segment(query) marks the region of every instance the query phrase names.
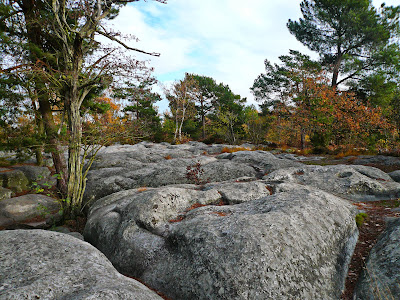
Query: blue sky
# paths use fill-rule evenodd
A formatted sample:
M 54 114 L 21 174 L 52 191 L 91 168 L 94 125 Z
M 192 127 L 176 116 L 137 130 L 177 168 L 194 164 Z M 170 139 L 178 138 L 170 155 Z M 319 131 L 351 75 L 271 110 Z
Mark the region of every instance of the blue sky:
M 278 62 L 278 57 L 288 53 L 289 49 L 298 50 L 317 58 L 316 54 L 311 52 L 294 38 L 287 30 L 286 25 L 288 19 L 298 20 L 301 16 L 300 7 L 300 0 L 250 0 L 246 2 L 237 0 L 168 0 L 168 5 L 149 0 L 136 2 L 123 8 L 119 16 L 112 22 L 115 29 L 122 32 L 135 35 L 140 41 L 133 46 L 147 51 L 162 53 L 159 58 L 136 54 L 137 59 L 150 60 L 150 64 L 155 70 L 154 75 L 160 82 L 159 91 L 164 86 L 168 87 L 176 80 L 181 80 L 186 72 L 213 77 L 218 82 L 222 82 L 229 85 L 233 92 L 247 98 L 249 104 L 255 103 L 249 89 L 258 75 L 264 71 L 264 59 L 274 62 Z M 167 100 L 158 103 L 160 113 L 168 108 Z M 388 5 L 399 5 L 399 0 L 384 1 Z M 374 0 L 373 5 L 378 6 L 383 2 Z

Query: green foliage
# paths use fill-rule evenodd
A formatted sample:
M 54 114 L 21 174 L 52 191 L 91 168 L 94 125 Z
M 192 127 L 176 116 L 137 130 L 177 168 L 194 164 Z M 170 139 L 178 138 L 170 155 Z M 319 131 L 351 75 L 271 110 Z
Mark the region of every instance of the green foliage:
M 291 101 L 295 101 L 296 97 L 299 97 L 303 91 L 302 86 L 304 78 L 309 77 L 314 77 L 319 75 L 322 69 L 320 64 L 310 59 L 310 57 L 299 52 L 291 49 L 289 55 L 285 55 L 279 56 L 281 63 L 272 65 L 268 60 L 265 60 L 265 73 L 260 74 L 256 79 L 252 87 L 250 88 L 257 101 L 262 102 L 263 112 L 267 114 L 276 109 L 279 105 L 283 104 L 288 105 Z
M 297 39 L 311 50 L 318 52 L 324 65 L 332 72 L 332 86 L 336 86 L 341 83 L 350 80 L 355 80 L 379 68 L 385 69 L 392 67 L 387 63 L 395 57 L 398 62 L 399 52 L 398 44 L 392 42 L 392 38 L 398 34 L 398 20 L 399 8 L 383 6 L 379 12 L 372 6 L 370 0 L 305 0 L 300 4 L 303 17 L 296 21 L 289 20 L 287 24 L 288 29 Z M 343 74 L 339 80 L 339 73 Z
M 368 215 L 365 213 L 360 213 L 356 215 L 355 220 L 358 228 L 360 228 L 368 218 Z

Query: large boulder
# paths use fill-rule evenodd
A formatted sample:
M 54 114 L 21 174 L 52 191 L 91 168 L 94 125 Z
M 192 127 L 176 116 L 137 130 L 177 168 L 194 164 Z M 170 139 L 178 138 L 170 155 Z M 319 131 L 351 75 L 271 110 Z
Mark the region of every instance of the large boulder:
M 4 188 L 0 186 L 0 201 L 4 199 L 7 199 L 12 197 L 13 193 L 11 190 Z
M 15 192 L 21 192 L 28 189 L 29 181 L 25 174 L 22 171 L 18 170 L 7 170 L 0 172 L 0 182 L 2 182 L 2 186 L 9 189 L 13 190 Z
M 389 173 L 388 174 L 394 181 L 399 182 L 400 182 L 400 170 L 397 170 Z
M 31 219 L 36 219 L 38 218 L 46 220 L 58 212 L 61 207 L 59 201 L 53 198 L 44 195 L 36 194 L 28 194 L 21 196 L 7 199 L 0 201 L 0 226 L 4 227 L 13 224 L 28 221 Z
M 115 192 L 142 187 L 158 187 L 176 184 L 196 183 L 194 178 L 188 177 L 188 167 L 194 171 L 195 177 L 199 179 L 198 183 L 215 182 L 238 178 L 246 176 L 255 177 L 257 172 L 254 168 L 248 165 L 240 163 L 235 163 L 228 161 L 221 161 L 214 158 L 206 157 L 195 159 L 163 159 L 157 163 L 146 164 L 137 169 L 131 169 L 128 167 L 122 167 L 104 168 L 97 170 L 89 171 L 88 178 L 85 194 L 85 200 L 91 202 Z M 200 163 L 200 169 L 202 169 L 202 173 L 195 173 L 196 163 Z
M 312 186 L 350 200 L 361 201 L 388 199 L 394 198 L 400 196 L 400 183 L 394 182 L 390 176 L 384 172 L 376 168 L 365 166 L 333 165 L 335 166 L 305 166 L 298 168 L 290 168 L 277 170 L 263 177 L 264 180 L 271 182 L 289 182 Z
M 66 234 L 40 230 L 14 230 L 12 231 L 0 231 L 0 299 L 85 299 L 89 300 L 102 299 L 106 300 L 113 299 L 136 299 L 145 300 L 162 299 L 157 294 L 151 291 L 139 282 L 119 274 L 112 265 L 102 253 L 89 244 Z
M 106 200 L 98 200 L 102 204 L 92 208 L 84 232 L 85 239 L 101 250 L 119 270 L 143 280 L 152 287 L 175 299 L 338 299 L 343 289 L 348 264 L 357 239 L 358 232 L 354 220 L 354 208 L 348 202 L 322 191 L 294 184 L 282 184 L 281 192 L 271 195 L 260 187 L 266 183 L 260 181 L 260 185 L 253 185 L 251 198 L 243 202 L 233 196 L 236 188 L 239 195 L 243 193 L 243 186 L 233 184 L 230 190 L 222 185 L 200 191 L 190 189 L 166 187 L 144 191 L 120 192 L 120 197 L 109 196 Z M 225 192 L 225 197 L 233 199 L 231 203 L 241 204 L 217 206 L 219 196 L 218 189 Z M 194 202 L 209 205 L 198 207 L 190 205 Z
M 211 183 L 206 185 L 206 189 L 216 189 L 221 195 L 224 201 L 229 204 L 236 204 L 249 201 L 258 199 L 269 195 L 272 193 L 272 189 L 266 183 L 259 181 L 252 181 L 248 182 L 235 182 Z
M 54 184 L 54 180 L 52 180 L 50 176 L 51 174 L 50 170 L 46 167 L 35 166 L 29 165 L 25 165 L 21 166 L 16 166 L 12 168 L 22 171 L 28 179 L 30 183 L 35 182 L 46 183 L 50 184 L 50 183 Z
M 385 231 L 381 236 L 376 244 L 372 249 L 366 264 L 366 268 L 364 269 L 356 286 L 354 299 L 361 300 L 388 299 L 400 299 L 400 218 L 389 222 Z

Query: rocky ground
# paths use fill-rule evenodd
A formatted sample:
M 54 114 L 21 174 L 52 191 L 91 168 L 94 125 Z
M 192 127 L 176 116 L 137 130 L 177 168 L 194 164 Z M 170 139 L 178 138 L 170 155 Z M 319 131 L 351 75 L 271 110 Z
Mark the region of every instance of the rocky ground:
M 369 299 L 383 292 L 397 299 L 400 272 L 396 272 L 400 266 L 387 261 L 399 261 L 400 254 L 393 250 L 399 238 L 398 210 L 400 191 L 400 159 L 395 157 L 377 156 L 348 157 L 340 159 L 311 156 L 307 157 L 286 153 L 273 153 L 265 151 L 236 151 L 227 145 L 207 145 L 195 142 L 182 145 L 144 143 L 134 145 L 116 145 L 101 150 L 89 175 L 85 199 L 90 205 L 87 223 L 82 233 L 85 239 L 102 252 L 118 271 L 136 279 L 157 291 L 166 299 L 340 299 L 352 299 L 354 291 L 356 299 Z M 49 207 L 52 212 L 58 210 L 53 199 L 36 199 L 37 195 L 22 195 L 24 188 L 46 178 L 51 178 L 51 174 L 35 175 L 34 168 L 11 168 L 0 170 L 4 199 L 0 201 L 0 225 L 4 228 L 43 227 L 47 220 L 39 220 L 38 208 Z M 3 237 L 21 249 L 25 246 L 16 243 L 15 233 L 29 239 L 25 231 L 4 231 Z M 103 283 L 111 288 L 103 293 L 120 300 L 121 295 L 115 292 L 116 283 Z M 0 249 L 1 254 L 7 255 L 5 269 L 9 260 L 24 259 L 24 254 L 12 254 Z M 5 289 L 0 289 L 0 295 L 21 295 L 27 291 L 18 287 L 10 293 Z M 355 219 L 360 212 L 368 213 L 365 222 L 357 227 Z M 62 240 L 62 235 L 49 236 L 41 234 L 34 239 Z M 72 287 L 73 295 L 89 293 L 83 283 L 79 291 Z M 362 271 L 364 266 L 373 269 L 379 280 Z M 81 228 L 86 220 L 79 220 L 68 227 Z M 19 178 L 21 188 L 9 178 Z M 387 226 L 387 217 L 395 218 Z M 6 277 L 9 283 L 17 279 Z M 39 284 L 33 278 L 29 284 Z M 48 264 L 54 258 L 50 254 Z M 13 194 L 21 197 L 8 198 Z M 60 229 L 71 234 L 69 229 Z

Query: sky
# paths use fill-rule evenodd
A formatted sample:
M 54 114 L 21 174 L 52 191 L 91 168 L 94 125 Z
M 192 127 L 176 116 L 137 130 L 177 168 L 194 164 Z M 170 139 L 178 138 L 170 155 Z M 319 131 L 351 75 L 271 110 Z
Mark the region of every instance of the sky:
M 228 84 L 233 92 L 247 98 L 249 104 L 256 104 L 250 89 L 258 75 L 264 72 L 264 60 L 267 59 L 274 63 L 280 62 L 278 56 L 288 54 L 290 49 L 297 50 L 314 58 L 319 56 L 315 53 L 310 51 L 292 36 L 286 27 L 288 19 L 297 20 L 301 17 L 300 0 L 168 0 L 167 5 L 151 0 L 132 3 L 124 7 L 116 19 L 112 21 L 112 27 L 116 30 L 126 34 L 133 34 L 140 40 L 136 43 L 130 42 L 131 46 L 150 52 L 159 52 L 161 57 L 151 57 L 147 55 L 135 54 L 136 58 L 142 60 L 150 60 L 148 64 L 154 68 L 154 76 L 160 81 L 160 86 L 156 89 L 161 92 L 161 86 L 170 86 L 174 81 L 183 79 L 186 72 L 212 77 L 219 83 Z M 160 114 L 168 108 L 167 99 L 157 103 Z M 400 5 L 399 0 L 386 0 L 386 5 Z M 382 1 L 373 0 L 373 4 L 378 8 Z

